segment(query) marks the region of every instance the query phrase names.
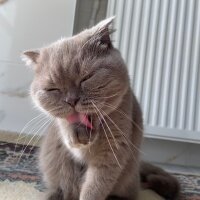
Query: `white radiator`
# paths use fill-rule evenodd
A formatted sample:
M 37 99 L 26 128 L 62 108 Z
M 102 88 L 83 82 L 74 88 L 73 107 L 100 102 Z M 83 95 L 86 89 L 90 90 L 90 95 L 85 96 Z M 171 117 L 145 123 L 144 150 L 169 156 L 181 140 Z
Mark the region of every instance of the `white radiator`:
M 115 26 L 117 31 L 113 38 L 116 46 L 120 49 L 125 60 L 128 66 L 132 86 L 141 104 L 143 110 L 146 136 L 150 137 L 192 142 L 196 142 L 200 143 L 200 0 L 110 0 L 108 4 L 108 16 L 116 15 Z

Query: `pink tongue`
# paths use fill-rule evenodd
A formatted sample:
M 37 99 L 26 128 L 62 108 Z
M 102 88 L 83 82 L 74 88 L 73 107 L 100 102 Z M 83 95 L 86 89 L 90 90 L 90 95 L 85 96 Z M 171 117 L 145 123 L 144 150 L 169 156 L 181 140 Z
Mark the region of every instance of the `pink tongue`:
M 88 115 L 86 115 L 82 113 L 77 113 L 67 116 L 67 121 L 72 124 L 78 122 L 82 123 L 83 124 L 87 127 L 91 129 L 93 129 L 93 127 L 87 116 Z

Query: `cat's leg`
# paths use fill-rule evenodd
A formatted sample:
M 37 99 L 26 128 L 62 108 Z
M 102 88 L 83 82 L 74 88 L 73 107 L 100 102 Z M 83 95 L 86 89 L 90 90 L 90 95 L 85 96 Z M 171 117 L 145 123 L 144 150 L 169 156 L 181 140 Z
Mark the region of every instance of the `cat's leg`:
M 116 183 L 117 179 L 119 176 L 121 171 L 119 167 L 120 166 L 114 165 L 113 169 L 112 167 L 104 166 L 102 165 L 101 167 L 89 166 L 86 173 L 85 181 L 82 186 L 80 194 L 80 200 L 105 200 L 106 198 L 110 193 L 114 184 Z
M 44 200 L 73 200 L 72 198 L 68 198 L 68 196 L 72 196 L 71 192 L 73 189 L 74 177 L 75 179 L 74 170 L 74 163 L 71 158 L 71 155 L 66 151 L 66 147 L 63 145 L 59 139 L 59 136 L 54 133 L 52 128 L 51 131 L 47 134 L 43 140 L 43 142 L 40 151 L 40 155 L 39 160 L 40 168 L 42 172 L 43 176 L 43 180 L 47 189 L 46 194 L 47 192 L 46 199 Z
M 111 197 L 123 199 L 128 200 L 134 200 L 138 199 L 138 196 L 140 188 L 140 180 L 139 169 L 139 165 L 135 163 L 137 162 L 131 158 L 127 163 L 127 164 L 124 168 L 117 182 L 112 190 L 112 191 L 110 194 Z
M 60 167 L 54 169 L 50 168 L 54 171 L 51 171 L 49 174 L 49 171 L 43 172 L 43 177 L 44 177 L 47 189 L 47 197 L 44 199 L 47 200 L 78 200 L 77 196 L 79 195 L 79 189 L 77 181 L 75 177 L 77 175 L 74 173 L 76 167 L 73 166 L 73 162 L 70 162 L 72 161 L 66 159 L 61 163 L 60 162 Z M 68 160 L 70 164 L 69 166 L 68 162 Z
M 123 156 L 127 154 L 127 149 L 124 148 L 124 146 L 118 146 L 118 150 L 113 144 L 113 148 L 116 157 L 113 156 L 113 152 L 109 151 L 105 145 L 103 145 L 101 153 L 97 152 L 100 154 L 95 154 L 94 159 L 89 163 L 81 189 L 80 194 L 80 200 L 104 200 L 111 195 L 112 196 L 128 198 L 128 200 L 136 200 L 138 194 L 139 188 L 139 173 L 138 166 L 133 159 L 130 160 L 128 156 Z M 117 161 L 115 158 L 121 158 Z M 135 159 L 137 159 L 137 155 L 135 155 Z
M 132 162 L 125 159 L 127 158 L 122 156 L 123 150 L 119 150 L 116 155 L 120 160 L 120 167 L 118 164 L 112 154 L 108 153 L 102 157 L 96 156 L 96 160 L 89 165 L 86 172 L 84 181 L 81 188 L 80 195 L 80 200 L 104 200 L 108 197 L 108 200 L 114 199 L 119 200 L 136 200 L 138 195 L 139 187 L 139 173 L 138 166 Z
M 128 184 L 126 188 L 128 188 L 128 190 L 121 192 L 122 191 L 114 192 L 114 195 L 108 195 L 110 194 L 114 184 L 115 184 L 118 178 L 116 178 L 120 176 L 116 173 L 118 170 L 110 168 L 108 169 L 91 169 L 89 168 L 86 174 L 86 180 L 83 185 L 80 195 L 80 200 L 108 200 L 136 200 L 138 195 L 139 187 L 139 180 L 131 181 L 131 184 Z M 120 183 L 123 184 L 123 182 Z

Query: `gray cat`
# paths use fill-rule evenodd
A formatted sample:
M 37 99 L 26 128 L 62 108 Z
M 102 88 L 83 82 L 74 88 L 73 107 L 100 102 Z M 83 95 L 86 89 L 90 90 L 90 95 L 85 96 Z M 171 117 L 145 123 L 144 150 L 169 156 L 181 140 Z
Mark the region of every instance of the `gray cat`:
M 46 199 L 51 200 L 94 200 L 119 199 L 136 200 L 141 186 L 141 180 L 146 188 L 150 188 L 167 198 L 171 199 L 178 199 L 179 187 L 177 180 L 167 173 L 162 170 L 147 163 L 140 162 L 140 147 L 143 136 L 143 123 L 141 109 L 130 87 L 129 79 L 126 66 L 118 50 L 114 48 L 110 39 L 111 30 L 109 27 L 113 20 L 112 17 L 101 22 L 95 26 L 80 33 L 70 38 L 62 39 L 48 46 L 35 51 L 28 51 L 24 52 L 24 57 L 27 65 L 31 65 L 35 73 L 34 79 L 31 86 L 31 96 L 36 105 L 43 111 L 54 118 L 54 123 L 49 129 L 43 140 L 40 155 L 40 166 L 48 190 Z

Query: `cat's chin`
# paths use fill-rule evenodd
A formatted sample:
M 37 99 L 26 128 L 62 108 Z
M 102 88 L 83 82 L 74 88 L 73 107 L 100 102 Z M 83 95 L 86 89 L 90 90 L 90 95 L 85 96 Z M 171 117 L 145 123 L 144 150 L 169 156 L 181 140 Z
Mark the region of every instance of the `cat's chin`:
M 82 124 L 78 123 L 75 123 L 70 126 L 72 126 L 73 134 L 74 132 L 74 137 L 76 137 L 76 140 L 77 144 L 87 145 L 93 142 L 96 136 L 96 131 L 93 129 L 89 128 Z
M 62 135 L 68 147 L 78 148 L 91 145 L 95 140 L 98 136 L 99 122 L 98 118 L 96 118 L 93 116 L 89 116 L 87 115 L 87 120 L 89 121 L 84 121 L 85 119 L 79 119 L 77 114 L 77 116 L 68 117 L 70 116 L 68 116 L 64 118 L 61 118 L 57 117 L 57 121 L 59 125 Z M 91 126 L 90 126 L 86 123 L 91 123 Z

